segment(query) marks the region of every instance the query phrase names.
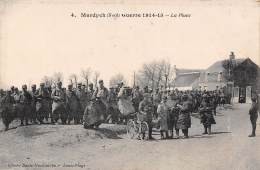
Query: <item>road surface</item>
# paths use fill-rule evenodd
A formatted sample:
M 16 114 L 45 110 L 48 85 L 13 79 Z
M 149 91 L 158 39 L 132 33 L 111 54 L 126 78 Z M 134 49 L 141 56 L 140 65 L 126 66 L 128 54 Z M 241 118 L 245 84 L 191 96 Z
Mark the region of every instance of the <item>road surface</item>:
M 160 140 L 147 141 L 129 140 L 123 133 L 124 129 L 120 135 L 112 133 L 113 129 L 107 130 L 104 127 L 101 131 L 85 130 L 80 126 L 72 125 L 68 126 L 58 125 L 49 125 L 20 127 L 4 132 L 0 131 L 0 169 L 18 169 L 71 169 L 116 170 L 162 170 L 160 169 L 170 170 L 260 170 L 260 125 L 258 120 L 257 137 L 253 138 L 248 138 L 251 128 L 248 114 L 249 104 L 241 104 L 239 105 L 234 105 L 232 109 L 222 110 L 218 110 L 219 114 L 215 117 L 217 124 L 212 127 L 213 135 L 201 135 L 203 131 L 202 126 L 198 118 L 192 118 L 192 127 L 190 130 L 190 139 L 184 139 Z M 158 139 L 160 135 L 155 132 L 154 136 Z M 113 125 L 102 126 L 108 127 Z M 50 168 L 51 166 L 56 168 Z

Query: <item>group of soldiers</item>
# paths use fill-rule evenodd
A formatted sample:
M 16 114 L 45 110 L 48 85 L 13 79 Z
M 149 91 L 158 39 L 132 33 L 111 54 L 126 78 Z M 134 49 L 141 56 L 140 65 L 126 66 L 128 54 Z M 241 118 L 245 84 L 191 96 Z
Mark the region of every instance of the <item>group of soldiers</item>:
M 221 98 L 218 91 L 189 91 L 167 90 L 161 91 L 157 88 L 154 93 L 144 90 L 143 100 L 138 104 L 135 105 L 138 106 L 139 114 L 147 115 L 146 121 L 149 127 L 149 139 L 153 139 L 152 134 L 152 127 L 154 126 L 154 122 L 156 122 L 161 134 L 161 139 L 174 138 L 174 129 L 176 134 L 176 138 L 180 138 L 179 131 L 182 130 L 185 139 L 189 137 L 189 130 L 188 130 L 191 126 L 191 114 L 195 112 L 199 112 L 200 118 L 204 128 L 203 134 L 211 134 L 211 125 L 216 123 L 214 117 L 216 114 L 216 109 L 218 105 L 220 105 Z
M 173 138 L 175 128 L 176 136 L 179 137 L 179 130 L 183 130 L 184 138 L 188 138 L 188 130 L 191 126 L 191 112 L 200 112 L 201 123 L 204 125 L 204 133 L 211 134 L 211 125 L 216 123 L 213 116 L 216 115 L 216 107 L 221 104 L 223 94 L 218 91 L 185 91 L 156 89 L 153 91 L 147 86 L 142 89 L 137 86 L 132 88 L 124 86 L 124 83 L 119 83 L 117 87 L 112 87 L 108 89 L 104 86 L 103 80 L 99 80 L 98 85 L 95 89 L 91 82 L 87 88 L 79 82 L 75 88 L 71 84 L 66 88 L 62 87 L 62 82 L 57 82 L 54 88 L 48 87 L 42 82 L 37 90 L 37 85 L 32 85 L 29 91 L 27 85 L 23 85 L 21 91 L 16 87 L 12 87 L 6 91 L 0 90 L 0 110 L 2 119 L 6 129 L 7 130 L 11 121 L 17 118 L 20 120 L 20 125 L 37 124 L 50 123 L 57 124 L 60 119 L 61 124 L 71 124 L 72 120 L 76 124 L 83 124 L 93 117 L 86 115 L 90 113 L 85 110 L 91 110 L 90 104 L 94 101 L 98 101 L 104 105 L 101 108 L 103 122 L 121 123 L 125 123 L 124 121 L 127 117 L 128 112 L 146 116 L 146 121 L 149 127 L 149 138 L 153 140 L 152 131 L 156 119 L 160 129 L 162 139 L 169 138 Z M 123 102 L 123 107 L 118 106 L 121 99 L 125 99 L 131 106 L 125 109 L 127 114 L 122 114 L 125 110 L 120 109 L 125 107 Z M 93 123 L 87 127 L 95 127 Z M 91 114 L 96 114 L 92 110 Z
M 31 124 L 42 124 L 51 121 L 51 123 L 57 123 L 60 118 L 62 124 L 70 124 L 73 119 L 75 124 L 81 124 L 85 105 L 91 100 L 92 95 L 94 92 L 93 84 L 91 82 L 89 85 L 88 92 L 86 92 L 81 83 L 77 84 L 77 87 L 73 89 L 72 85 L 68 85 L 67 89 L 62 86 L 62 82 L 58 82 L 55 88 L 48 87 L 42 82 L 37 90 L 36 84 L 32 85 L 29 91 L 27 85 L 22 85 L 22 89 L 21 91 L 16 87 L 12 86 L 10 89 L 5 91 L 1 89 L 0 92 L 0 109 L 2 120 L 5 126 L 6 131 L 7 130 L 11 121 L 17 118 L 20 120 L 20 126 Z

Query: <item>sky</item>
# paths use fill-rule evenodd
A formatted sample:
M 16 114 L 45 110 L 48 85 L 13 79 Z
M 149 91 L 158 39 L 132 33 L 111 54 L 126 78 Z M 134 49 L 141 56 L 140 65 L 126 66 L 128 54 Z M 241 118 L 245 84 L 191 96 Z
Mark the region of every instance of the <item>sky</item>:
M 179 68 L 204 69 L 208 67 L 216 61 L 228 58 L 230 51 L 234 52 L 237 58 L 248 57 L 259 65 L 260 59 L 260 26 L 259 3 L 252 1 L 241 3 L 226 3 L 226 1 L 214 1 L 209 3 L 200 1 L 193 3 L 183 3 L 179 1 L 150 1 L 146 0 L 141 3 L 134 1 L 99 1 L 95 3 L 88 1 L 68 1 L 26 0 L 20 1 L 4 1 L 0 5 L 0 86 L 5 88 L 14 85 L 19 87 L 23 84 L 39 83 L 44 75 L 52 76 L 55 72 L 63 72 L 65 85 L 68 81 L 68 76 L 73 73 L 80 74 L 81 69 L 91 67 L 93 71 L 99 71 L 101 80 L 103 78 L 107 87 L 109 78 L 121 72 L 127 79 L 130 84 L 132 80 L 134 71 L 138 71 L 144 63 L 160 59 L 166 59 Z M 172 18 L 168 17 L 158 18 L 79 18 L 81 12 L 90 13 L 145 13 L 150 12 L 170 14 L 175 13 L 191 14 L 190 18 Z M 72 12 L 78 17 L 70 17 Z

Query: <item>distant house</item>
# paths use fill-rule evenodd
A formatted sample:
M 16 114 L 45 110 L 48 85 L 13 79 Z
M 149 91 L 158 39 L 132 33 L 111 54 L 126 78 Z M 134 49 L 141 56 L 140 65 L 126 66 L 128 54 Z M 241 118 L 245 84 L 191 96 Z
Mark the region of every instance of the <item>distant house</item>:
M 198 89 L 199 87 L 199 80 L 200 74 L 202 70 L 196 69 L 177 69 L 175 65 L 174 73 L 175 72 L 176 77 L 174 83 L 174 88 L 180 90 L 191 90 Z
M 213 64 L 201 73 L 200 79 L 199 82 L 199 86 L 203 89 L 210 90 L 214 90 L 225 87 L 227 86 L 228 80 L 227 81 L 224 75 L 225 71 L 225 69 L 223 66 L 223 62 L 225 62 L 225 60 L 221 60 L 219 61 L 218 61 Z M 232 53 L 230 57 L 230 62 L 231 62 L 233 67 L 235 67 L 239 65 L 247 59 L 235 59 L 234 53 Z M 248 59 L 251 61 L 249 58 Z
M 189 90 L 193 89 L 210 90 L 216 90 L 220 89 L 224 91 L 224 92 L 230 99 L 232 98 L 234 102 L 242 102 L 240 103 L 246 102 L 251 103 L 251 97 L 252 93 L 256 92 L 257 90 L 260 91 L 260 80 L 259 76 L 260 71 L 259 66 L 255 64 L 252 60 L 248 58 L 244 58 L 236 59 L 234 54 L 232 51 L 229 57 L 229 59 L 218 61 L 213 64 L 204 70 L 175 69 L 176 70 L 175 87 L 180 90 Z M 225 63 L 223 62 L 228 62 L 230 65 L 230 69 L 224 68 Z M 230 80 L 226 77 L 232 75 L 232 80 Z
M 252 92 L 256 92 L 258 75 L 259 68 L 252 60 L 248 58 L 244 58 L 236 59 L 234 54 L 232 51 L 228 60 L 224 60 L 218 61 L 209 67 L 203 72 L 202 72 L 200 77 L 199 86 L 203 89 L 209 90 L 213 90 L 223 88 L 225 89 L 225 93 L 231 98 L 232 96 L 234 102 L 239 102 L 243 103 L 246 102 L 251 103 L 251 98 Z M 231 68 L 230 69 L 224 68 L 224 62 L 228 62 Z M 228 80 L 227 77 L 232 75 L 232 80 Z

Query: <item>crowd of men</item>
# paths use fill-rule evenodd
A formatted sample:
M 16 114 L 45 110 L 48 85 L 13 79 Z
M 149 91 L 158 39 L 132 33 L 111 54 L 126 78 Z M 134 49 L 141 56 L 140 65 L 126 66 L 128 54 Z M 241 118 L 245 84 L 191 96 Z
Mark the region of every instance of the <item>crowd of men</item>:
M 137 86 L 133 88 L 127 87 L 122 83 L 119 83 L 117 87 L 112 87 L 108 89 L 104 86 L 104 82 L 100 80 L 96 89 L 91 82 L 87 87 L 79 83 L 74 88 L 71 84 L 66 88 L 62 87 L 62 82 L 58 82 L 54 88 L 48 87 L 42 82 L 38 88 L 34 83 L 29 90 L 27 85 L 23 85 L 21 90 L 13 86 L 7 91 L 0 90 L 0 101 L 1 115 L 6 131 L 10 123 L 16 118 L 20 121 L 20 125 L 52 123 L 57 124 L 60 119 L 61 124 L 71 124 L 72 121 L 75 124 L 83 124 L 87 116 L 83 116 L 86 108 L 92 102 L 98 100 L 104 104 L 103 113 L 103 122 L 122 123 L 127 116 L 124 114 L 122 115 L 118 106 L 118 101 L 123 98 L 127 99 L 133 107 L 133 112 L 138 112 L 139 115 L 145 115 L 149 128 L 149 138 L 153 139 L 152 135 L 153 121 L 158 120 L 160 130 L 162 139 L 169 138 L 173 138 L 174 129 L 177 137 L 179 137 L 179 130 L 183 130 L 184 138 L 188 138 L 188 130 L 191 126 L 191 112 L 200 112 L 201 123 L 204 125 L 204 134 L 211 134 L 211 125 L 216 123 L 213 116 L 216 115 L 216 106 L 225 104 L 225 96 L 219 91 L 189 91 L 167 90 L 157 88 L 153 91 L 147 86 L 141 89 Z

